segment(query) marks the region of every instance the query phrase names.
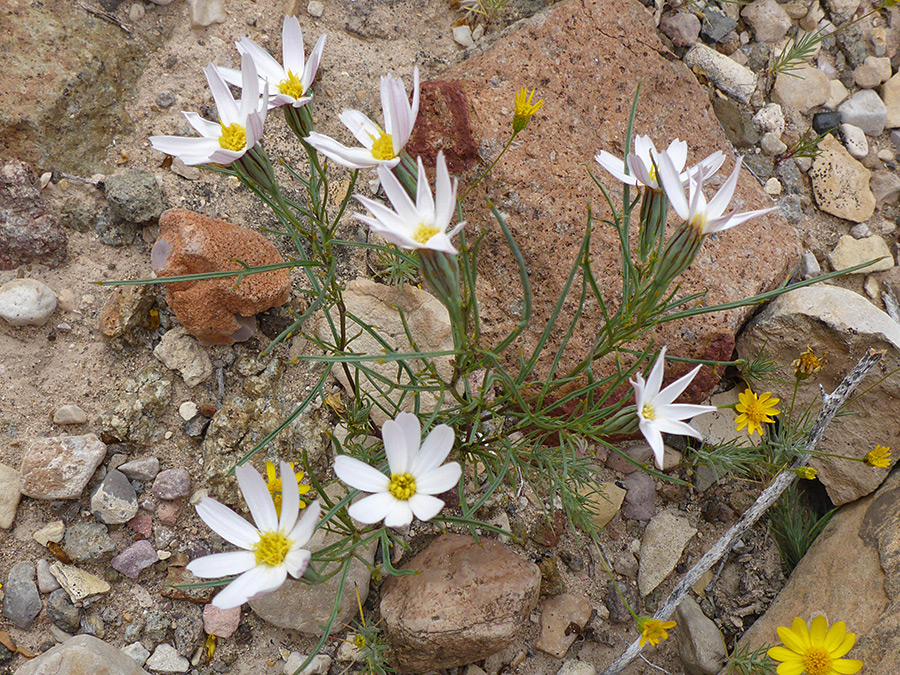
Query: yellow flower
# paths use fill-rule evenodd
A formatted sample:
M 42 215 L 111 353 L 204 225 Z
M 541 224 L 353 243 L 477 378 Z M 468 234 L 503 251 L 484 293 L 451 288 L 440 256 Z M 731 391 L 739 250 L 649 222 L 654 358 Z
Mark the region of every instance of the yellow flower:
M 775 422 L 774 417 L 781 413 L 774 407 L 780 402 L 779 398 L 773 397 L 771 393 L 767 392 L 758 397 L 749 387 L 744 392 L 739 394 L 739 403 L 734 407 L 739 414 L 735 420 L 737 431 L 741 431 L 746 425 L 748 434 L 752 436 L 755 430 L 762 436 L 762 424 Z
M 668 621 L 664 622 L 660 620 L 647 617 L 642 617 L 638 619 L 638 627 L 641 632 L 640 645 L 642 647 L 648 642 L 653 646 L 657 645 L 659 641 L 668 639 L 668 631 L 676 626 L 676 621 Z
M 275 465 L 272 461 L 266 460 L 266 466 L 267 480 L 266 484 L 269 492 L 273 500 L 278 516 L 280 517 L 282 500 L 282 480 L 277 474 L 277 469 Z M 303 471 L 297 471 L 296 475 L 300 495 L 306 494 L 311 490 L 310 486 L 300 483 L 304 476 Z M 305 508 L 306 504 L 300 499 L 300 509 Z M 291 470 L 294 470 L 294 465 L 291 461 L 290 466 Z
M 819 373 L 822 369 L 826 362 L 825 353 L 820 357 L 813 352 L 811 346 L 807 346 L 807 349 L 796 360 L 792 362 L 795 372 L 795 377 L 799 380 L 805 380 L 811 376 Z
M 777 675 L 853 675 L 861 670 L 863 664 L 861 660 L 839 658 L 849 653 L 855 643 L 855 633 L 846 633 L 846 627 L 844 621 L 839 621 L 829 629 L 825 618 L 821 615 L 814 618 L 807 629 L 806 621 L 798 617 L 794 619 L 791 628 L 778 626 L 777 633 L 784 645 L 770 648 L 767 653 L 771 659 L 781 662 L 777 669 Z
M 799 467 L 797 470 L 797 475 L 801 478 L 807 480 L 813 480 L 817 478 L 817 469 L 810 467 Z
M 514 134 L 517 134 L 526 128 L 532 116 L 543 106 L 544 102 L 541 98 L 535 103 L 531 103 L 536 90 L 529 91 L 524 87 L 517 92 L 515 99 L 515 109 L 513 123 Z
M 864 462 L 870 466 L 878 468 L 888 468 L 890 465 L 890 461 L 891 453 L 890 448 L 882 445 L 877 445 L 876 447 L 865 455 Z

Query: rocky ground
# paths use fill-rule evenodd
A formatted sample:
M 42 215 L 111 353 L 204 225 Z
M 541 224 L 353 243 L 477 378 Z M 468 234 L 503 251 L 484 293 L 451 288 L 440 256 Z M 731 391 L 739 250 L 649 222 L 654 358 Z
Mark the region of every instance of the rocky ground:
M 164 162 L 146 141 L 149 135 L 187 133 L 181 109 L 214 116 L 201 70 L 207 63 L 236 66 L 233 42 L 245 34 L 278 53 L 283 14 L 298 13 L 309 46 L 325 31 L 329 39 L 317 83 L 316 117 L 325 132 L 339 134 L 334 114 L 346 105 L 377 113 L 379 77 L 388 69 L 408 80 L 415 63 L 426 80 L 457 81 L 470 110 L 471 147 L 458 156 L 477 168 L 494 154 L 518 86 L 535 86 L 548 103 L 483 190 L 512 215 L 529 262 L 540 266 L 540 250 L 577 242 L 588 197 L 582 166 L 602 147 L 617 154 L 634 77 L 646 77 L 638 132 L 688 139 L 694 157 L 733 145 L 759 182 L 746 175 L 739 190 L 740 210 L 775 201 L 781 215 L 712 241 L 689 283 L 708 284 L 725 300 L 771 288 L 790 272 L 797 280 L 886 255 L 868 271 L 782 297 L 764 308 L 736 340 L 741 357 L 764 345 L 786 367 L 807 344 L 829 352 L 821 383 L 829 391 L 868 346 L 888 349 L 881 371 L 886 376 L 900 365 L 900 327 L 886 312 L 896 285 L 900 133 L 899 8 L 876 12 L 824 42 L 794 77 L 765 75 L 768 61 L 793 31 L 841 25 L 873 8 L 856 0 L 733 3 L 643 6 L 635 2 L 515 0 L 487 22 L 441 0 L 283 2 L 158 4 L 109 0 L 46 9 L 39 3 L 11 3 L 0 16 L 3 52 L 16 57 L 0 77 L 4 113 L 0 202 L 0 512 L 3 612 L 0 621 L 0 671 L 29 674 L 28 658 L 61 643 L 96 655 L 79 673 L 106 663 L 117 672 L 291 673 L 309 651 L 330 590 L 287 587 L 276 600 L 221 613 L 207 605 L 211 592 L 177 591 L 187 561 L 223 546 L 197 518 L 191 505 L 207 492 L 229 496 L 216 462 L 233 462 L 287 415 L 318 377 L 315 369 L 289 363 L 310 347 L 300 336 L 263 359 L 258 354 L 287 323 L 287 308 L 262 313 L 258 336 L 237 345 L 202 346 L 181 328 L 160 287 L 114 291 L 93 282 L 151 276 L 150 254 L 163 209 L 178 206 L 255 229 L 271 227 L 271 219 L 238 185 L 219 176 Z M 819 462 L 819 497 L 844 507 L 787 583 L 775 545 L 763 526 L 752 529 L 679 610 L 677 637 L 650 650 L 625 672 L 715 673 L 738 638 L 753 646 L 774 640 L 773 626 L 823 611 L 858 632 L 867 673 L 897 673 L 897 516 L 893 514 L 898 477 L 846 462 Z M 586 539 L 571 527 L 550 527 L 539 517 L 538 498 L 526 491 L 487 515 L 525 540 L 482 557 L 426 525 L 410 531 L 411 552 L 398 561 L 453 578 L 484 579 L 483 604 L 456 606 L 443 596 L 416 603 L 426 590 L 372 582 L 365 620 L 413 624 L 436 604 L 446 610 L 448 625 L 507 626 L 504 635 L 470 634 L 471 659 L 448 673 L 600 673 L 635 636 L 629 617 Z M 668 473 L 693 483 L 690 489 L 650 477 L 615 455 L 597 455 L 610 502 L 598 503 L 617 582 L 635 608 L 652 614 L 684 572 L 754 500 L 762 485 L 698 475 L 673 449 Z M 828 434 L 830 451 L 859 458 L 876 444 L 899 447 L 896 375 L 873 385 L 857 411 Z M 269 458 L 288 457 L 301 443 L 324 467 L 329 463 L 328 436 L 340 420 L 332 408 L 320 403 L 266 451 Z M 736 331 L 748 316 L 740 312 L 679 332 L 684 350 L 703 347 L 699 335 L 729 335 L 722 358 L 730 358 Z M 357 672 L 349 627 L 341 627 L 312 672 Z M 432 672 L 438 648 L 411 632 L 402 648 L 413 671 Z M 494 321 L 515 320 L 499 269 L 486 288 Z M 821 142 L 817 159 L 784 156 L 808 128 L 837 130 Z M 278 119 L 266 127 L 270 151 L 296 156 Z M 730 411 L 703 427 L 712 441 L 734 435 Z M 500 617 L 484 608 L 511 588 L 521 600 Z M 343 260 L 342 277 L 370 276 L 367 259 Z M 535 276 L 552 293 L 557 258 Z M 467 550 L 469 567 L 456 571 L 446 551 Z M 727 403 L 736 395 L 725 380 L 712 400 Z M 347 595 L 341 625 L 355 621 L 353 597 Z M 362 565 L 354 573 L 362 592 L 371 581 Z M 642 462 L 649 458 L 639 443 L 628 450 Z M 210 659 L 206 635 L 220 636 Z M 348 221 L 347 236 L 366 236 Z

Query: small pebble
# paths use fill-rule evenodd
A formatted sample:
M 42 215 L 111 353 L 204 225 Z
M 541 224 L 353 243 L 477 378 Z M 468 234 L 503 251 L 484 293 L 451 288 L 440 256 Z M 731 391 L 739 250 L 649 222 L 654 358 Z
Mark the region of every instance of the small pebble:
M 49 542 L 58 543 L 62 541 L 65 531 L 65 525 L 62 520 L 58 520 L 51 522 L 35 531 L 32 536 L 42 546 L 47 547 Z
M 861 159 L 867 156 L 868 152 L 868 143 L 865 132 L 860 128 L 850 124 L 841 124 L 839 128 L 846 148 L 850 155 L 857 159 Z
M 35 565 L 28 561 L 21 561 L 14 564 L 10 569 L 3 590 L 2 614 L 19 628 L 28 629 L 43 607 L 35 580 Z
M 171 645 L 165 642 L 158 645 L 146 662 L 146 666 L 151 670 L 166 673 L 182 673 L 187 672 L 190 668 L 190 662 L 178 653 L 176 649 Z
M 146 456 L 130 461 L 119 466 L 118 469 L 130 479 L 144 482 L 148 482 L 156 478 L 159 473 L 159 459 L 153 456 Z
M 774 196 L 781 194 L 782 190 L 782 186 L 780 181 L 776 177 L 772 177 L 767 180 L 764 188 L 767 194 Z
M 81 622 L 82 612 L 73 602 L 64 589 L 60 588 L 50 593 L 47 605 L 47 615 L 55 625 L 64 631 L 74 634 L 79 630 Z
M 140 666 L 144 665 L 150 655 L 150 651 L 145 648 L 140 642 L 136 641 L 122 648 L 121 651 L 133 660 Z
M 309 15 L 315 18 L 318 18 L 322 16 L 324 12 L 324 7 L 323 3 L 318 0 L 311 0 L 307 6 L 307 11 Z
M 51 288 L 38 280 L 25 278 L 12 280 L 0 286 L 0 317 L 7 321 L 10 325 L 19 327 L 29 325 L 42 326 L 47 322 L 57 306 L 57 297 Z
M 181 497 L 186 496 L 190 493 L 191 481 L 190 473 L 184 469 L 169 469 L 159 473 L 154 481 L 152 489 L 153 493 L 157 498 L 165 500 L 173 500 Z
M 136 579 L 143 570 L 157 562 L 158 558 L 158 554 L 149 541 L 145 540 L 139 540 L 127 548 L 117 556 L 111 560 L 111 564 L 113 568 L 122 574 L 132 579 Z
M 319 675 L 325 675 L 328 671 L 331 665 L 332 660 L 330 656 L 320 654 L 315 656 L 309 665 L 301 671 L 297 672 L 299 667 L 306 660 L 307 655 L 301 654 L 297 652 L 291 652 L 284 665 L 283 672 L 287 675 Z
M 51 573 L 49 563 L 46 559 L 39 559 L 36 563 L 36 567 L 37 585 L 40 592 L 45 594 L 50 593 L 61 587 L 56 579 Z
M 203 615 L 204 630 L 207 634 L 216 636 L 222 638 L 228 638 L 232 636 L 237 629 L 239 625 L 241 617 L 241 608 L 237 607 L 225 610 L 218 608 L 211 604 L 207 604 L 204 608 Z
M 136 22 L 142 19 L 145 15 L 145 11 L 144 6 L 140 3 L 133 3 L 129 8 L 129 21 Z
M 175 102 L 175 98 L 173 94 L 168 91 L 164 91 L 159 94 L 156 99 L 156 105 L 161 108 L 165 109 L 171 107 Z
M 871 231 L 867 223 L 860 223 L 851 228 L 850 233 L 855 239 L 862 239 L 867 237 L 871 235 Z
M 198 406 L 192 401 L 184 401 L 179 407 L 179 414 L 183 420 L 187 421 L 192 419 L 198 412 Z
M 885 149 L 879 150 L 877 154 L 878 159 L 886 162 L 889 161 L 894 161 L 895 157 L 894 153 L 890 149 L 886 148 Z
M 467 48 L 471 48 L 475 46 L 474 40 L 473 40 L 471 28 L 467 25 L 456 26 L 452 29 L 453 39 L 460 45 Z
M 53 417 L 53 423 L 59 425 L 84 424 L 87 420 L 87 415 L 79 406 L 72 404 L 62 406 L 55 411 Z

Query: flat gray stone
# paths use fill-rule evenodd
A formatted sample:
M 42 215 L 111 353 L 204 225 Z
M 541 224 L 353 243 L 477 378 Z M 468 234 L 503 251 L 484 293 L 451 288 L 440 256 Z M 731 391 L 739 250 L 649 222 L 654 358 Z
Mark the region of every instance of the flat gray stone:
M 22 494 L 37 499 L 49 500 L 54 499 L 76 499 L 80 497 L 85 486 L 106 454 L 106 447 L 95 434 L 30 439 L 25 442 L 26 447 L 19 473 L 21 482 L 20 489 Z
M 887 109 L 885 104 L 874 90 L 868 89 L 862 89 L 854 94 L 838 107 L 842 123 L 851 124 L 860 128 L 869 136 L 878 136 L 884 131 L 887 120 Z
M 2 609 L 3 615 L 18 627 L 27 630 L 42 609 L 42 604 L 35 580 L 35 567 L 33 563 L 26 561 L 20 561 L 11 566 L 3 590 L 4 594 Z
M 675 634 L 681 660 L 687 675 L 717 675 L 727 660 L 728 654 L 723 636 L 714 622 L 705 615 L 700 607 L 692 597 L 686 596 L 677 608 L 678 628 Z
M 150 675 L 120 650 L 95 637 L 88 635 L 78 635 L 54 647 L 22 665 L 14 675 Z
M 757 83 L 757 78 L 753 71 L 738 63 L 729 57 L 699 43 L 692 47 L 685 55 L 683 61 L 688 67 L 700 69 L 717 87 L 727 94 L 742 102 L 747 103 L 755 90 Z
M 691 526 L 687 519 L 673 511 L 662 511 L 652 518 L 645 529 L 640 550 L 640 563 L 638 575 L 638 588 L 642 597 L 650 593 L 674 570 L 688 541 L 696 534 L 697 530 Z

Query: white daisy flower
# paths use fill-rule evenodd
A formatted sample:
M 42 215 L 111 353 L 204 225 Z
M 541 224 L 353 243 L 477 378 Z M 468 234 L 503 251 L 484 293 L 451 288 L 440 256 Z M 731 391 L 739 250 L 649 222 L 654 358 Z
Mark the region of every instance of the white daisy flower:
M 672 165 L 679 174 L 682 181 L 687 181 L 689 176 L 702 168 L 707 176 L 713 175 L 721 166 L 725 158 L 721 151 L 716 151 L 696 165 L 683 172 L 687 157 L 687 143 L 679 139 L 673 140 L 664 152 L 658 152 L 649 136 L 638 135 L 634 136 L 634 151 L 625 158 L 631 173 L 625 174 L 622 160 L 603 150 L 594 158 L 602 167 L 617 179 L 626 184 L 649 188 L 656 191 L 663 191 L 656 172 L 662 155 L 666 155 L 671 161 Z
M 215 101 L 219 117 L 219 123 L 207 121 L 194 112 L 183 112 L 189 123 L 202 137 L 198 138 L 174 136 L 154 136 L 149 139 L 155 149 L 181 159 L 186 165 L 215 164 L 227 165 L 242 157 L 247 151 L 255 146 L 261 137 L 267 109 L 266 103 L 267 95 L 264 90 L 260 99 L 260 81 L 252 59 L 246 54 L 242 59 L 241 75 L 243 96 L 239 102 L 235 101 L 217 68 L 210 63 L 204 71 Z
M 315 78 L 321 59 L 327 36 L 322 34 L 306 61 L 302 31 L 296 16 L 285 16 L 282 33 L 282 65 L 263 48 L 247 37 L 243 38 L 235 45 L 241 54 L 248 54 L 254 62 L 260 78 L 260 88 L 267 83 L 269 92 L 268 109 L 289 105 L 297 108 L 302 107 L 312 100 L 310 88 Z M 218 68 L 224 80 L 233 86 L 242 86 L 242 79 L 240 71 L 227 68 Z
M 661 390 L 666 347 L 663 347 L 646 381 L 639 373 L 631 383 L 634 389 L 640 430 L 653 451 L 657 466 L 662 469 L 664 451 L 662 433 L 691 436 L 697 438 L 703 438 L 698 431 L 682 420 L 716 410 L 714 406 L 683 404 L 674 403 L 692 381 L 700 369 L 699 365 L 690 372 Z
M 390 209 L 377 200 L 356 195 L 356 199 L 371 212 L 372 216 L 354 214 L 355 218 L 367 224 L 375 232 L 394 244 L 405 249 L 428 249 L 453 254 L 458 253 L 450 239 L 466 224 L 463 222 L 448 230 L 456 205 L 457 180 L 450 179 L 443 153 L 439 152 L 437 157 L 435 194 L 433 198 L 421 158 L 417 158 L 418 170 L 416 202 L 415 204 L 389 167 L 383 164 L 378 166 L 377 171 L 382 187 L 395 210 Z
M 364 147 L 350 148 L 323 134 L 312 132 L 304 141 L 331 159 L 351 169 L 361 169 L 382 165 L 393 168 L 400 162 L 399 154 L 408 141 L 417 117 L 419 105 L 419 74 L 417 66 L 413 74 L 413 100 L 409 104 L 403 81 L 390 74 L 381 77 L 381 99 L 385 128 L 379 126 L 360 111 L 349 109 L 342 112 L 338 117 Z
M 193 560 L 186 568 L 199 578 L 215 578 L 240 574 L 213 599 L 213 604 L 222 610 L 239 606 L 251 598 L 262 596 L 279 588 L 285 581 L 288 573 L 295 578 L 302 577 L 311 557 L 311 552 L 302 548 L 310 539 L 319 520 L 320 506 L 318 502 L 310 503 L 299 520 L 299 490 L 295 474 L 287 462 L 282 461 L 280 465 L 281 476 L 285 486 L 282 492 L 281 514 L 279 519 L 268 487 L 258 472 L 250 466 L 237 467 L 235 472 L 240 488 L 254 521 L 255 527 L 226 506 L 211 498 L 203 498 L 197 506 L 197 513 L 210 528 L 226 540 L 244 550 L 214 554 Z
M 353 488 L 372 494 L 351 505 L 347 513 L 354 519 L 367 525 L 383 520 L 386 526 L 397 528 L 409 526 L 414 516 L 424 522 L 434 518 L 444 506 L 444 502 L 433 495 L 441 494 L 457 485 L 461 474 L 461 467 L 456 461 L 441 465 L 451 450 L 455 433 L 449 426 L 442 424 L 435 427 L 421 444 L 421 427 L 417 417 L 408 413 L 399 413 L 395 420 L 386 421 L 381 429 L 390 472 L 389 476 L 358 460 L 345 455 L 339 455 L 335 461 L 334 469 L 337 476 Z

